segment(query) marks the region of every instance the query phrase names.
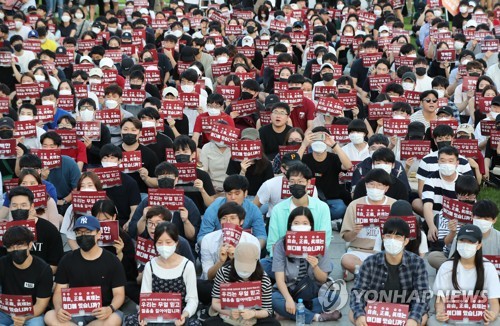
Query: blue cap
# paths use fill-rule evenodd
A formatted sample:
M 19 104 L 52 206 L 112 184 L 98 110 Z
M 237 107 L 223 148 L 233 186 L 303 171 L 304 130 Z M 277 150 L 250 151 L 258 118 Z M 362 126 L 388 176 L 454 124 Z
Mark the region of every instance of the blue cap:
M 39 36 L 38 32 L 35 30 L 31 30 L 28 34 L 28 38 L 38 38 Z
M 96 217 L 92 216 L 80 216 L 76 221 L 74 225 L 73 230 L 74 231 L 79 228 L 85 228 L 91 231 L 96 230 L 100 230 L 100 224 Z

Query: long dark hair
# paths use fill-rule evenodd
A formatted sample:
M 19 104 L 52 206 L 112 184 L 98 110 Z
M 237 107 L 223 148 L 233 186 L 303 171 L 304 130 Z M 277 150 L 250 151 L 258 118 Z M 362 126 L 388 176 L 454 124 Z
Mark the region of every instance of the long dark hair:
M 257 262 L 255 270 L 249 278 L 248 281 L 260 281 L 262 280 L 264 275 L 264 271 L 258 259 Z M 238 275 L 235 268 L 234 263 L 234 257 L 229 264 L 230 268 L 228 278 L 229 282 L 237 282 L 242 280 Z
M 294 209 L 290 212 L 289 217 L 287 223 L 287 231 L 290 231 L 291 229 L 292 224 L 294 220 L 297 216 L 306 216 L 311 226 L 311 231 L 315 230 L 314 229 L 314 219 L 311 210 L 307 207 L 299 206 Z M 284 244 L 286 248 L 286 236 L 284 239 Z
M 484 271 L 483 258 L 482 247 L 477 250 L 475 255 L 474 262 L 475 267 L 477 276 L 476 283 L 474 289 L 474 294 L 479 295 L 483 291 L 485 275 Z M 462 258 L 456 249 L 452 258 L 453 259 L 452 278 L 452 282 L 454 289 L 459 290 L 461 289 L 458 283 L 457 276 L 458 261 Z M 478 242 L 481 243 L 481 241 Z M 457 244 L 458 247 L 458 241 Z
M 409 240 L 408 244 L 405 246 L 405 250 L 417 254 L 415 255 L 420 255 L 419 250 L 420 245 L 422 240 L 421 235 L 420 224 L 418 220 L 417 220 L 415 224 L 416 224 L 416 238 L 414 239 Z

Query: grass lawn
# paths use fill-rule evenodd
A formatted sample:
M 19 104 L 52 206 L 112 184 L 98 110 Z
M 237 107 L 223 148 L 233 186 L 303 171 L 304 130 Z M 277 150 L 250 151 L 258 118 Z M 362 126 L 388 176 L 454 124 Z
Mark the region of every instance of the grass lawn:
M 483 188 L 480 193 L 479 195 L 479 199 L 489 199 L 493 201 L 500 207 L 500 190 L 491 188 Z M 495 224 L 495 228 L 500 231 L 500 219 L 497 219 L 497 221 Z

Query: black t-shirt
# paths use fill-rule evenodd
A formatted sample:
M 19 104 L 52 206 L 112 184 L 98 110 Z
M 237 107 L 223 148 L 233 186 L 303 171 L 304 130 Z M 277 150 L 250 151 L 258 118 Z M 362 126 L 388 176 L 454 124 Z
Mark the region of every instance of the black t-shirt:
M 101 123 L 101 133 L 100 140 L 98 141 L 94 141 L 93 140 L 91 148 L 87 148 L 87 160 L 88 164 L 93 165 L 101 165 L 100 150 L 104 145 L 111 143 L 111 134 L 108 128 L 105 124 Z
M 205 214 L 206 207 L 201 193 L 198 189 L 193 186 L 193 182 L 185 184 L 177 184 L 176 188 L 180 189 L 184 189 L 185 195 L 191 199 L 197 207 L 201 215 Z M 216 194 L 213 184 L 209 175 L 207 172 L 197 168 L 196 170 L 197 174 L 197 178 L 203 182 L 203 187 L 209 196 L 212 196 Z
M 142 166 L 148 170 L 148 176 L 154 177 L 154 171 L 159 162 L 158 163 L 158 158 L 152 150 L 141 144 L 136 150 L 141 151 L 142 159 Z M 141 193 L 148 193 L 148 188 L 144 181 L 141 178 L 139 172 L 128 173 L 129 177 L 130 176 L 136 181 L 138 186 Z M 125 151 L 122 144 L 122 151 L 126 152 Z
M 57 228 L 50 222 L 42 218 L 38 218 L 36 224 L 36 233 L 37 239 L 34 243 L 33 248 L 31 252 L 34 255 L 39 257 L 52 266 L 58 266 L 61 259 L 64 254 L 62 240 L 59 232 Z
M 119 231 L 119 236 L 122 240 L 124 244 L 124 247 L 122 251 L 123 255 L 123 259 L 121 261 L 122 265 L 124 269 L 127 281 L 137 282 L 136 281 L 138 275 L 137 266 L 135 259 L 135 249 L 134 244 L 131 238 L 124 230 L 120 228 Z M 111 246 L 107 246 L 102 248 L 116 255 L 116 251 L 115 247 Z
M 61 35 L 61 37 L 69 37 L 71 33 L 72 30 L 77 30 L 77 27 L 75 23 L 71 23 L 67 26 L 63 26 L 65 25 L 62 23 L 58 25 L 58 30 L 60 31 Z
M 367 68 L 363 67 L 363 64 L 362 59 L 357 59 L 353 61 L 350 72 L 351 77 L 356 78 L 357 78 L 357 81 L 356 86 L 360 88 L 362 88 L 364 83 L 367 78 L 369 68 Z
M 312 153 L 303 155 L 302 162 L 304 163 L 310 168 L 316 180 L 316 188 L 323 193 L 326 199 L 341 199 L 341 189 L 344 189 L 339 183 L 339 174 L 341 171 L 341 163 L 339 157 L 335 154 L 331 153 L 327 153 L 327 156 L 325 160 L 321 162 L 317 162 L 313 157 Z
M 189 121 L 186 115 L 183 112 L 183 118 L 180 120 L 175 120 L 175 127 L 179 133 L 179 134 L 184 135 L 188 135 L 189 133 Z M 167 135 L 170 139 L 175 139 L 175 136 L 171 128 L 165 120 L 163 134 Z
M 397 200 L 402 200 L 409 201 L 409 192 L 406 186 L 397 178 L 391 175 L 392 184 L 389 188 L 386 194 L 387 196 Z M 354 191 L 353 196 L 353 200 L 366 196 L 366 184 L 364 179 L 358 182 Z
M 452 27 L 454 27 L 458 29 L 463 30 L 463 22 L 466 21 L 470 20 L 472 16 L 471 15 L 469 12 L 466 17 L 463 17 L 461 13 L 459 13 L 453 17 L 452 23 Z
M 15 177 L 15 168 L 16 160 L 15 158 L 13 159 L 2 159 L 0 163 L 0 172 L 4 180 L 7 180 Z M 17 146 L 19 146 L 23 151 L 23 155 L 28 153 L 29 151 L 25 145 L 21 143 L 18 143 Z
M 3 294 L 16 295 L 31 295 L 34 305 L 36 302 L 36 298 L 47 298 L 52 295 L 53 279 L 52 270 L 48 264 L 38 257 L 34 256 L 31 265 L 25 269 L 20 269 L 15 266 L 14 265 L 10 256 L 7 256 L 0 258 L 0 276 L 2 291 Z
M 117 209 L 118 215 L 118 220 L 121 227 L 128 221 L 130 217 L 131 211 L 130 207 L 139 205 L 141 201 L 140 193 L 139 188 L 136 181 L 132 177 L 125 173 L 121 173 L 122 185 L 105 189 L 107 195 L 114 203 Z
M 272 164 L 266 160 L 267 163 L 265 169 L 260 173 L 256 174 L 256 163 L 252 164 L 246 171 L 246 176 L 249 181 L 248 196 L 255 196 L 260 188 L 264 182 L 274 177 L 274 174 L 272 168 Z M 229 175 L 235 174 L 239 174 L 241 170 L 240 162 L 235 161 L 231 159 L 229 162 L 226 174 Z
M 59 284 L 66 284 L 71 288 L 78 287 L 101 286 L 102 306 L 108 306 L 111 304 L 113 297 L 112 289 L 125 286 L 126 280 L 125 272 L 121 263 L 114 254 L 106 250 L 102 250 L 102 254 L 95 260 L 87 260 L 82 257 L 80 249 L 77 249 L 66 254 L 62 259 L 58 267 L 55 277 L 55 282 Z
M 157 132 L 156 141 L 156 143 L 154 143 L 146 145 L 146 147 L 152 150 L 156 155 L 160 163 L 166 161 L 166 154 L 165 149 L 168 148 L 173 148 L 173 143 L 171 138 L 164 134 L 159 132 Z
M 389 264 L 386 260 L 387 272 L 387 278 L 384 286 L 384 290 L 388 293 L 397 293 L 401 294 L 401 290 L 402 290 L 400 282 L 399 268 L 401 264 L 397 265 L 393 265 Z M 391 296 L 392 298 L 393 299 L 389 302 L 396 303 L 403 303 L 403 298 L 399 298 L 399 296 Z
M 264 153 L 269 160 L 273 160 L 276 155 L 278 154 L 280 145 L 284 145 L 285 141 L 285 137 L 287 133 L 291 128 L 289 125 L 286 125 L 285 129 L 280 133 L 275 132 L 271 124 L 264 126 L 259 129 L 259 133 L 263 148 Z

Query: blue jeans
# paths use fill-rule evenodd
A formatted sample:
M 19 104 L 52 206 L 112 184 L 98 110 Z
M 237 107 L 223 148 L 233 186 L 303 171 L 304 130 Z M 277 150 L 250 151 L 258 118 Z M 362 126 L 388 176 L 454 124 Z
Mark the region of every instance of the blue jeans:
M 274 281 L 275 279 L 275 275 L 273 271 L 272 270 L 272 263 L 273 261 L 271 257 L 268 257 L 260 259 L 260 263 L 263 269 L 270 278 Z
M 48 15 L 52 15 L 57 8 L 57 10 L 59 18 L 62 17 L 63 9 L 63 0 L 48 0 L 46 1 L 47 7 L 47 13 Z
M 343 219 L 347 207 L 342 199 L 330 199 L 325 202 L 328 204 L 330 211 L 331 218 L 332 222 L 334 220 Z
M 44 326 L 44 317 L 42 314 L 41 316 L 35 317 L 27 321 L 24 325 L 27 326 Z M 14 323 L 11 317 L 7 314 L 3 312 L 0 312 L 0 326 L 9 326 L 14 325 Z
M 295 320 L 295 315 L 290 314 L 286 310 L 286 301 L 283 295 L 278 290 L 274 290 L 272 296 L 272 300 L 273 310 L 280 315 L 289 319 Z M 312 300 L 313 305 L 312 310 L 305 309 L 305 324 L 311 324 L 313 320 L 315 314 L 319 314 L 323 312 L 320 304 L 318 298 Z

